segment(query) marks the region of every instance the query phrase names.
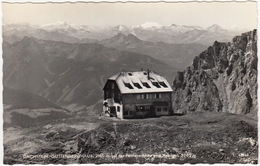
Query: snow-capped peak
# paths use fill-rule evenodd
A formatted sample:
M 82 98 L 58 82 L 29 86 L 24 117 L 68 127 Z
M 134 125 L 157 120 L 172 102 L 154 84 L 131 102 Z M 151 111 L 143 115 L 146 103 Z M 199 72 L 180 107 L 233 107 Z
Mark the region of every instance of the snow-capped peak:
M 216 24 L 214 24 L 206 29 L 209 31 L 212 32 L 220 32 L 225 31 L 222 27 Z
M 145 23 L 140 25 L 140 27 L 144 28 L 145 29 L 156 28 L 160 28 L 163 26 L 159 24 L 154 22 L 147 22 Z
M 128 27 L 123 25 L 119 25 L 115 27 L 118 31 L 127 31 L 128 29 Z
M 42 25 L 42 28 L 49 29 L 65 29 L 74 27 L 75 25 L 67 23 L 68 22 L 61 21 L 57 21 L 59 22 L 48 24 Z

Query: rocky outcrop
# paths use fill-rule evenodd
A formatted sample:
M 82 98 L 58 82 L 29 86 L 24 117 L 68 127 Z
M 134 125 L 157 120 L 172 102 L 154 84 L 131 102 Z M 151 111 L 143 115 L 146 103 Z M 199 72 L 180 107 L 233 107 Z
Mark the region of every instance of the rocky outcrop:
M 257 39 L 257 31 L 254 30 L 233 38 L 232 42 L 226 43 L 220 43 L 215 41 L 213 45 L 193 59 L 193 64 L 184 71 L 178 73 L 173 82 L 173 109 L 175 113 L 185 113 L 193 111 L 210 111 L 227 112 L 241 114 L 248 114 L 257 117 Z

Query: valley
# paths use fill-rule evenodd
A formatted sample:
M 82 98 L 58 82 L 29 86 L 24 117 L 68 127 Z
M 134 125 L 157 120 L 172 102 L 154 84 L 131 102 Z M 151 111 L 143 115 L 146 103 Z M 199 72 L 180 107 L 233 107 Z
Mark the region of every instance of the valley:
M 3 108 L 3 112 L 4 128 L 15 127 L 24 127 L 24 128 L 37 125 L 43 123 L 51 122 L 51 121 L 59 119 L 65 119 L 73 116 L 72 115 L 71 112 L 53 103 L 52 103 L 41 97 L 24 91 L 19 90 L 15 90 L 7 88 L 4 88 L 3 95 L 4 102 Z
M 169 79 L 173 79 L 173 77 L 177 71 L 177 69 L 149 56 L 127 51 L 122 51 L 112 48 L 108 48 L 96 43 L 72 43 L 67 43 L 41 40 L 34 38 L 25 37 L 23 40 L 7 46 L 3 48 L 3 55 L 4 63 L 3 67 L 4 77 L 4 86 L 13 89 L 26 91 L 42 97 L 64 108 L 76 111 L 82 110 L 82 109 L 86 111 L 85 107 L 94 105 L 101 99 L 103 94 L 102 89 L 107 78 L 123 70 L 128 71 L 132 71 L 144 69 L 151 69 L 166 76 Z

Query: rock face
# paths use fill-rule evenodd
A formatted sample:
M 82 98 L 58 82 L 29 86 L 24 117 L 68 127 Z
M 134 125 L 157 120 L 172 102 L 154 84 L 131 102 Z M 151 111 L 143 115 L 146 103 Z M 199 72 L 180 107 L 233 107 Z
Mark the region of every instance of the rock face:
M 184 71 L 178 73 L 173 82 L 173 109 L 175 113 L 185 113 L 193 111 L 208 111 L 227 112 L 241 114 L 247 114 L 256 117 L 257 115 L 257 39 L 257 31 L 255 30 L 243 34 L 239 36 L 234 37 L 232 42 L 226 43 L 220 43 L 215 41 L 213 45 L 193 59 L 193 64 Z

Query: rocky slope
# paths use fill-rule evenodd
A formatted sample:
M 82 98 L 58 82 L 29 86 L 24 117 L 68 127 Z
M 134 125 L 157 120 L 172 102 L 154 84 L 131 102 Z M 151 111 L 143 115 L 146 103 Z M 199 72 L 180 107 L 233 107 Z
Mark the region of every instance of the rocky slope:
M 255 30 L 233 38 L 232 42 L 226 43 L 222 43 L 215 41 L 213 45 L 193 59 L 193 64 L 184 71 L 178 73 L 173 83 L 174 90 L 173 95 L 173 108 L 175 113 L 184 113 L 194 111 L 208 111 L 227 112 L 241 114 L 247 114 L 256 117 L 257 115 L 257 43 L 257 31 Z
M 65 120 L 59 120 L 27 128 L 9 128 L 5 129 L 4 138 L 4 164 L 66 164 L 93 163 L 97 164 L 106 163 L 125 163 L 129 164 L 138 163 L 172 163 L 176 164 L 193 163 L 233 163 L 240 164 L 251 163 L 256 164 L 258 159 L 257 121 L 243 115 L 224 113 L 195 112 L 181 116 L 170 116 L 157 118 L 125 120 L 123 121 L 105 117 L 101 118 L 90 116 L 83 116 L 71 118 Z M 40 154 L 45 157 L 36 157 Z

